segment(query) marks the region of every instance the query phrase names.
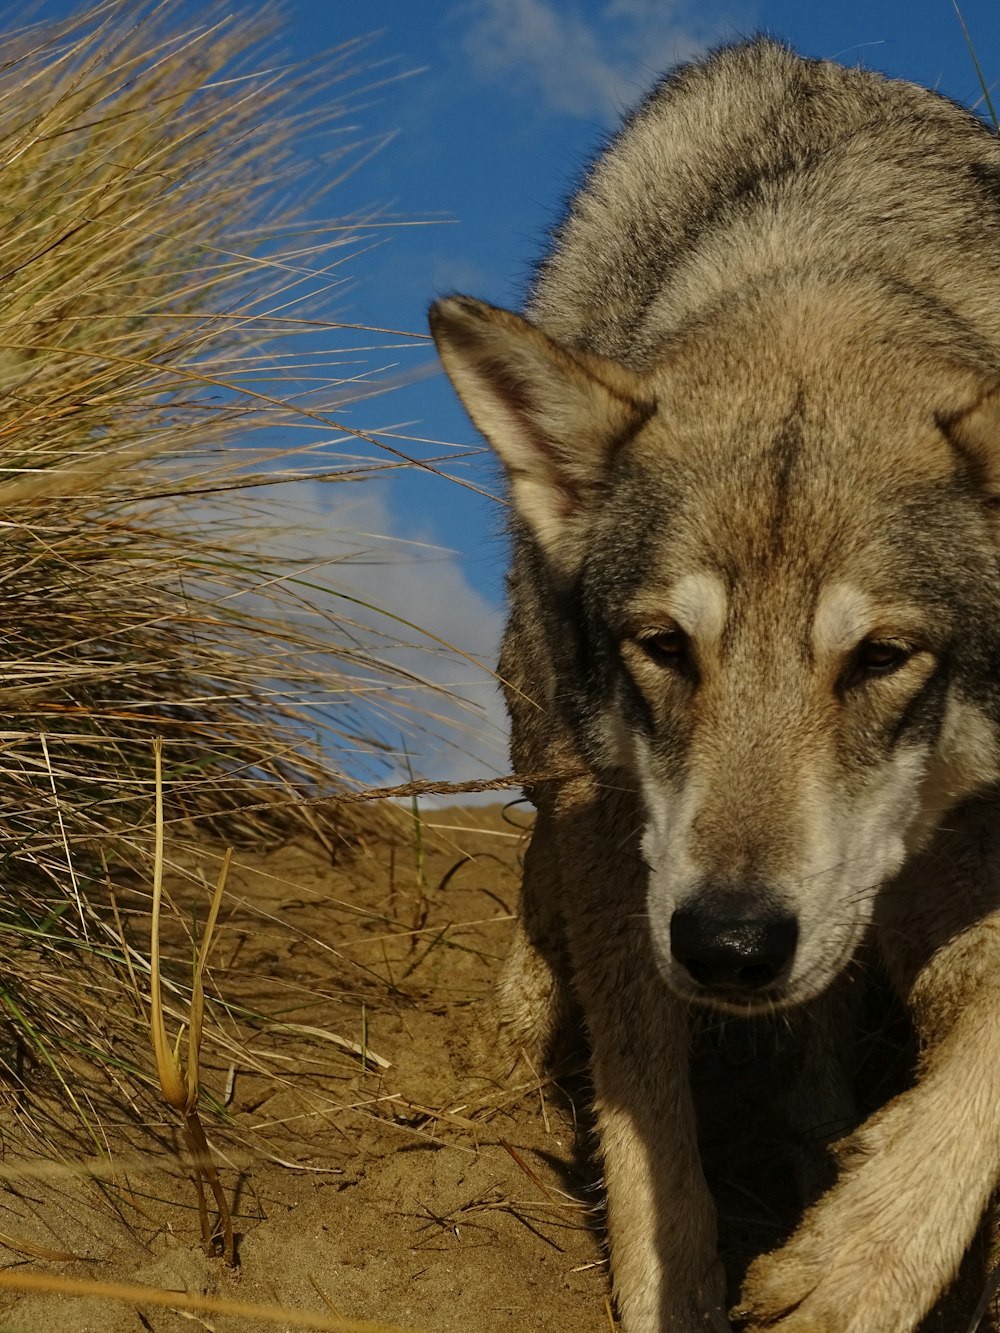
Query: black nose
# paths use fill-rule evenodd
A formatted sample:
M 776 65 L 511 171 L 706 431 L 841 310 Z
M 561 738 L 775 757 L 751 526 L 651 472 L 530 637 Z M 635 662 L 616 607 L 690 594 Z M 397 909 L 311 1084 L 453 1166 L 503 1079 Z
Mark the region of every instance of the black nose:
M 774 904 L 755 893 L 703 892 L 673 913 L 671 921 L 671 949 L 674 957 L 698 984 L 712 990 L 732 992 L 757 992 L 774 983 L 790 965 L 797 945 L 798 929 L 796 918 L 776 908 Z

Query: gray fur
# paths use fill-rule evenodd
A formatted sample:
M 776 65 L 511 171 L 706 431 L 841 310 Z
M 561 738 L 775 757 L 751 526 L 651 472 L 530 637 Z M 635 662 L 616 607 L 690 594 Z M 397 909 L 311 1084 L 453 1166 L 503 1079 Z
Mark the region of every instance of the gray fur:
M 1000 571 L 996 512 L 1000 478 L 1000 144 L 971 113 L 920 87 L 798 56 L 767 40 L 728 48 L 663 80 L 597 161 L 569 208 L 522 318 L 461 297 L 437 303 L 431 325 L 454 386 L 507 469 L 514 511 L 509 623 L 500 666 L 512 719 L 512 759 L 519 772 L 576 773 L 531 788 L 539 814 L 523 885 L 520 926 L 499 990 L 499 1018 L 508 1046 L 544 1059 L 579 1007 L 591 1042 L 615 1292 L 626 1333 L 729 1329 L 712 1204 L 700 1167 L 687 1069 L 691 1002 L 748 1014 L 798 1006 L 812 1014 L 795 1106 L 845 1105 L 847 1083 L 831 1052 L 843 1046 L 841 989 L 861 948 L 876 942 L 926 1045 L 919 1084 L 864 1123 L 840 1154 L 840 1177 L 785 1246 L 751 1266 L 737 1315 L 753 1333 L 911 1333 L 954 1276 L 1000 1176 L 1000 862 L 995 807 L 1000 761 Z

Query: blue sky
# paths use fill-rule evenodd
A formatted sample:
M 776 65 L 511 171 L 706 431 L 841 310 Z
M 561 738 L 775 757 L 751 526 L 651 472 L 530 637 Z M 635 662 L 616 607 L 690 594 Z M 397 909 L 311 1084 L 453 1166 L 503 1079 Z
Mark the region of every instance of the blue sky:
M 350 40 L 374 34 L 363 55 L 368 68 L 329 91 L 348 100 L 337 132 L 364 164 L 332 188 L 320 206 L 325 216 L 376 216 L 381 225 L 364 227 L 347 283 L 332 290 L 324 317 L 424 334 L 427 304 L 437 295 L 459 289 L 500 304 L 518 306 L 545 238 L 581 169 L 626 109 L 673 63 L 717 43 L 761 30 L 782 38 L 807 55 L 857 63 L 934 87 L 966 103 L 980 99 L 979 83 L 951 0 L 462 0 L 461 0 L 285 0 L 282 45 L 293 60 L 306 60 Z M 382 532 L 446 548 L 419 561 L 337 567 L 338 579 L 486 661 L 494 655 L 502 618 L 502 508 L 470 490 L 415 472 L 360 490 L 346 510 L 337 502 L 344 488 L 303 488 L 299 505 L 305 547 L 337 559 L 351 543 L 350 530 Z M 375 359 L 392 373 L 417 377 L 394 393 L 354 405 L 343 418 L 368 430 L 404 422 L 412 434 L 468 448 L 476 438 L 425 344 L 415 344 Z M 471 752 L 463 758 L 415 743 L 414 766 L 425 774 L 457 780 L 504 768 L 502 715 L 492 683 L 462 659 L 434 657 L 416 666 L 440 684 L 459 685 L 484 711 L 487 729 L 458 743 Z M 966 0 L 963 11 L 987 78 L 1000 77 L 1000 7 L 995 0 Z M 497 472 L 487 458 L 456 460 L 453 470 L 479 486 L 496 488 Z M 300 147 L 322 177 L 329 143 L 305 136 Z M 59 18 L 78 8 L 62 0 L 43 0 L 40 14 Z M 206 6 L 180 0 L 180 12 L 203 18 Z

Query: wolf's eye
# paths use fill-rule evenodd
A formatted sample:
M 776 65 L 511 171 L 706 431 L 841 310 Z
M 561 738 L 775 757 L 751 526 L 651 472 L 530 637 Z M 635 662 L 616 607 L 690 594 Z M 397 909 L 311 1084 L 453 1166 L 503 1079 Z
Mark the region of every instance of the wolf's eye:
M 901 640 L 887 639 L 870 639 L 862 642 L 855 653 L 854 670 L 859 677 L 885 676 L 893 673 L 899 669 L 912 657 L 914 650 L 912 645 Z
M 687 635 L 678 628 L 660 628 L 646 631 L 638 635 L 638 643 L 648 657 L 658 664 L 678 668 L 684 668 L 689 663 L 689 645 Z

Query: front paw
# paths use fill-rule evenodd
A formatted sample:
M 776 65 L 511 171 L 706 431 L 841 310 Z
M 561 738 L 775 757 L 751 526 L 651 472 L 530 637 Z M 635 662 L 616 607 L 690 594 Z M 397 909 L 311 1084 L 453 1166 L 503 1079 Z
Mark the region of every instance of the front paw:
M 914 1271 L 912 1242 L 916 1228 L 897 1208 L 880 1206 L 880 1199 L 867 1191 L 863 1178 L 835 1188 L 808 1215 L 800 1228 L 785 1246 L 754 1261 L 744 1281 L 740 1305 L 732 1314 L 746 1333 L 912 1333 L 936 1291 L 927 1289 L 927 1274 Z
M 935 1190 L 932 1155 L 927 1154 L 927 1138 L 906 1099 L 899 1099 L 834 1148 L 840 1175 L 838 1183 L 808 1211 L 798 1230 L 784 1246 L 757 1259 L 747 1272 L 738 1308 L 732 1313 L 746 1333 L 912 1333 L 957 1264 L 963 1244 L 952 1262 L 934 1211 L 945 1202 L 947 1190 L 943 1180 Z
M 739 1306 L 732 1311 L 732 1316 L 747 1333 L 848 1333 L 844 1310 L 831 1309 L 823 1284 L 824 1270 L 822 1250 L 813 1238 L 799 1234 L 783 1248 L 760 1257 L 751 1265 L 744 1282 Z M 870 1325 L 867 1333 L 873 1333 L 877 1325 Z

